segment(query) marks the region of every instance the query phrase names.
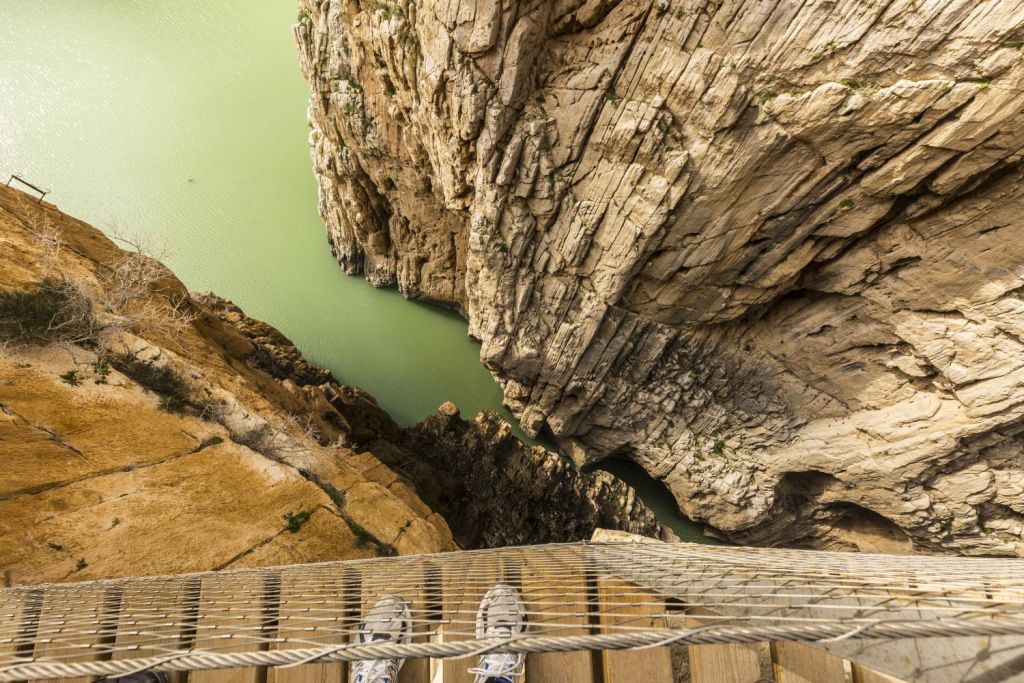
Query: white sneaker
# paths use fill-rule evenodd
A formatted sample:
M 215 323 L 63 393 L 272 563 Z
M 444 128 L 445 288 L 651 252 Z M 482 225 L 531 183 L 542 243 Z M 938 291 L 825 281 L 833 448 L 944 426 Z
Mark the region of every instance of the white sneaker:
M 412 632 L 412 619 L 408 603 L 398 596 L 386 595 L 379 599 L 368 614 L 357 635 L 357 644 L 385 642 L 406 643 L 411 642 Z M 352 662 L 351 683 L 394 683 L 398 673 L 404 663 L 403 659 L 377 659 Z
M 512 638 L 526 632 L 527 628 L 525 607 L 519 592 L 511 586 L 504 584 L 498 584 L 490 589 L 482 599 L 476 617 L 476 638 Z M 477 667 L 469 669 L 469 673 L 475 674 L 475 683 L 523 683 L 522 678 L 525 672 L 525 655 L 520 653 L 495 653 L 481 656 Z

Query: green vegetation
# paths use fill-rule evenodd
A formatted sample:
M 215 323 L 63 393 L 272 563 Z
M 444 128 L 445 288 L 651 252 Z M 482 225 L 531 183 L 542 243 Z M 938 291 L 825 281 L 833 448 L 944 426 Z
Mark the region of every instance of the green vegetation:
M 82 379 L 77 370 L 78 369 L 72 369 L 61 375 L 60 374 L 60 379 L 67 384 L 74 386 L 80 386 L 82 383 Z
M 379 542 L 375 535 L 374 535 L 350 517 L 346 515 L 343 518 L 355 537 L 358 544 L 360 545 L 375 544 Z
M 714 443 L 713 449 L 716 455 L 720 456 L 724 456 L 726 443 L 722 438 L 717 438 Z
M 25 290 L 0 290 L 0 342 L 45 343 L 56 341 L 81 341 L 91 338 L 95 324 L 91 300 L 71 282 L 51 277 L 43 280 L 33 288 Z
M 770 100 L 777 97 L 777 93 L 771 90 L 765 90 L 760 93 L 759 99 L 761 104 L 765 104 Z
M 342 517 L 355 537 L 358 545 L 362 546 L 373 545 L 380 556 L 390 557 L 398 554 L 397 549 L 392 545 L 381 541 L 371 532 L 347 515 L 343 514 Z
M 845 198 L 839 202 L 839 208 L 843 210 L 848 210 L 853 208 L 854 204 L 853 200 L 849 198 Z
M 308 511 L 290 512 L 283 515 L 286 525 L 286 529 L 293 534 L 298 532 L 309 520 L 313 513 L 312 509 Z
M 109 362 L 105 357 L 100 357 L 90 364 L 95 376 L 95 384 L 105 384 L 109 383 L 107 379 L 111 371 L 111 367 Z
M 212 405 L 209 400 L 198 400 L 193 398 L 191 384 L 175 370 L 168 365 L 157 365 L 150 361 L 143 361 L 131 354 L 119 354 L 111 357 L 108 362 L 119 371 L 143 387 L 159 396 L 161 408 L 169 412 L 181 413 L 188 407 L 204 417 Z

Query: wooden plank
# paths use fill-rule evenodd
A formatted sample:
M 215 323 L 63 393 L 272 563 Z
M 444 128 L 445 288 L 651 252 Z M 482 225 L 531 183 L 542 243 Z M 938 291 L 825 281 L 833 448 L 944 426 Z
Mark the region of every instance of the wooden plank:
M 766 673 L 770 668 L 771 654 L 767 643 L 754 643 L 750 644 L 706 645 L 691 645 L 687 647 L 690 663 L 691 683 L 753 683 L 762 680 L 762 658 L 764 661 Z M 703 616 L 714 616 L 715 612 L 699 607 L 692 607 L 687 610 L 689 616 L 686 621 L 688 627 L 698 627 L 710 624 L 738 624 L 743 623 L 738 621 L 725 621 L 718 619 L 712 621 L 699 619 Z
M 774 676 L 777 683 L 847 683 L 843 660 L 820 649 L 800 643 L 792 642 L 772 642 L 771 649 Z
M 521 572 L 523 596 L 529 615 L 529 632 L 533 635 L 568 636 L 586 635 L 590 633 L 589 616 L 586 607 L 588 600 L 587 574 L 582 557 L 576 561 L 554 564 L 529 557 L 524 558 Z M 577 652 L 531 654 L 526 657 L 526 680 L 532 683 L 592 683 L 594 679 L 594 658 L 591 652 Z
M 414 642 L 427 642 L 430 638 L 431 625 L 428 616 L 429 611 L 427 590 L 428 572 L 429 568 L 426 562 L 421 567 L 408 569 L 400 576 L 390 576 L 386 582 L 377 582 L 370 577 L 363 581 L 361 593 L 361 615 L 364 620 L 377 601 L 387 595 L 397 596 L 408 604 L 413 621 Z M 426 658 L 406 659 L 399 672 L 397 679 L 398 683 L 427 683 L 430 679 L 430 660 Z
M 894 677 L 874 670 L 855 663 L 851 664 L 852 679 L 853 683 L 904 683 L 899 679 Z
M 659 596 L 635 584 L 610 576 L 598 576 L 597 584 L 602 632 L 614 632 L 615 627 L 646 628 L 666 628 L 664 617 L 656 616 L 664 613 L 664 606 Z M 640 651 L 603 651 L 601 657 L 604 683 L 632 683 L 637 680 L 652 683 L 670 683 L 673 679 L 671 653 L 668 646 Z
M 483 595 L 494 585 L 512 579 L 505 577 L 505 568 L 489 559 L 469 557 L 457 562 L 451 562 L 442 569 L 443 594 L 442 619 L 437 631 L 437 639 L 444 642 L 474 639 L 476 613 Z M 431 683 L 474 683 L 475 675 L 468 673 L 468 668 L 477 666 L 478 660 L 474 658 L 448 659 L 430 661 Z
M 692 683 L 754 683 L 761 680 L 759 660 L 756 650 L 748 645 L 690 645 L 688 649 Z
M 21 591 L 4 593 L 0 592 L 0 659 L 7 659 L 17 654 L 30 654 L 34 641 L 34 634 L 37 627 L 39 608 L 41 604 L 41 593 L 37 591 L 30 592 Z
M 257 651 L 265 648 L 263 636 L 265 578 L 261 573 L 216 575 L 204 577 L 201 581 L 195 641 L 195 648 L 219 653 Z M 188 680 L 195 683 L 259 683 L 263 674 L 258 667 L 205 670 L 190 672 Z
M 185 637 L 183 632 L 185 592 L 187 584 L 177 579 L 125 585 L 121 595 L 119 612 L 111 657 L 115 660 L 133 659 L 172 654 L 183 649 Z M 187 678 L 186 672 L 172 672 L 167 675 L 176 683 Z
M 100 625 L 104 619 L 107 596 L 105 590 L 97 588 L 92 592 L 77 592 L 72 595 L 60 590 L 44 591 L 39 617 L 34 656 L 38 658 L 50 658 L 65 662 L 95 661 L 101 657 L 99 647 L 101 642 Z M 89 677 L 52 679 L 68 683 L 87 683 L 93 679 Z
M 301 571 L 282 571 L 280 587 L 280 603 L 277 615 L 276 636 L 286 641 L 273 644 L 274 649 L 305 648 L 349 642 L 349 635 L 358 619 L 358 581 L 342 572 L 334 582 L 308 581 Z M 311 664 L 287 668 L 268 668 L 267 683 L 337 683 L 348 680 L 349 668 L 347 663 Z

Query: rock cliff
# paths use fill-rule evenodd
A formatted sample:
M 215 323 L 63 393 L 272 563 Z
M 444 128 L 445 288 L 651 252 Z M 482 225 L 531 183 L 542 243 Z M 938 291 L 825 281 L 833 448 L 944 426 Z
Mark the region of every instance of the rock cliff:
M 463 311 L 509 404 L 530 433 L 550 432 L 580 463 L 615 456 L 633 459 L 670 488 L 685 513 L 742 542 L 1024 555 L 1024 235 L 1021 151 L 1024 146 L 1024 2 L 995 0 L 791 3 L 772 0 L 560 0 L 550 2 L 302 0 L 296 32 L 302 68 L 310 84 L 311 148 L 330 245 L 345 271 Z
M 476 438 L 474 451 L 450 446 L 478 429 L 451 416 L 402 431 L 365 391 L 337 384 L 328 371 L 308 363 L 280 332 L 212 294 L 193 295 L 160 263 L 140 253 L 121 250 L 96 229 L 0 185 L 0 487 L 0 584 L 31 583 L 296 563 L 477 547 L 500 538 L 501 521 L 531 502 L 536 507 L 515 519 L 520 543 L 586 539 L 598 525 L 658 536 L 667 535 L 624 483 L 592 475 L 555 478 L 544 468 L 522 468 L 520 459 L 559 460 L 547 452 L 508 453 L 501 441 Z M 447 476 L 445 490 L 473 508 L 482 533 L 466 533 L 465 517 L 424 487 L 433 470 L 423 465 L 405 477 L 388 467 L 415 459 L 406 449 L 411 445 L 459 464 L 459 474 Z M 479 465 L 488 464 L 489 484 L 511 494 L 508 501 L 490 498 L 487 489 L 466 487 L 482 475 Z M 460 524 L 457 540 L 439 510 Z M 509 426 L 480 417 L 500 434 Z M 544 504 L 555 491 L 562 494 L 556 505 Z M 561 523 L 558 527 L 541 523 L 554 514 Z M 428 504 L 416 491 L 417 486 L 431 495 Z

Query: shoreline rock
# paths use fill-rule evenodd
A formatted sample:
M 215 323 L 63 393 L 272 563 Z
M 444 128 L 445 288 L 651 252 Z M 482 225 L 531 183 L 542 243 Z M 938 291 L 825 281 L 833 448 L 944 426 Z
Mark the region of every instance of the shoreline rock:
M 539 446 L 527 447 L 514 436 L 508 423 L 496 413 L 487 410 L 468 421 L 462 419 L 456 406 L 446 401 L 435 414 L 408 428 L 400 428 L 370 395 L 360 389 L 339 384 L 328 371 L 305 361 L 292 342 L 269 324 L 248 318 L 238 306 L 209 292 L 196 297 L 255 345 L 252 361 L 296 391 L 323 396 L 331 408 L 322 410 L 317 436 L 323 444 L 339 441 L 349 448 L 371 454 L 405 481 L 429 507 L 443 516 L 461 548 L 479 548 L 583 540 L 602 527 L 669 540 L 676 539 L 672 531 L 661 525 L 627 484 L 605 472 L 583 473 L 562 457 Z M 324 379 L 320 384 L 302 383 L 306 378 Z M 332 408 L 339 418 L 330 419 Z

